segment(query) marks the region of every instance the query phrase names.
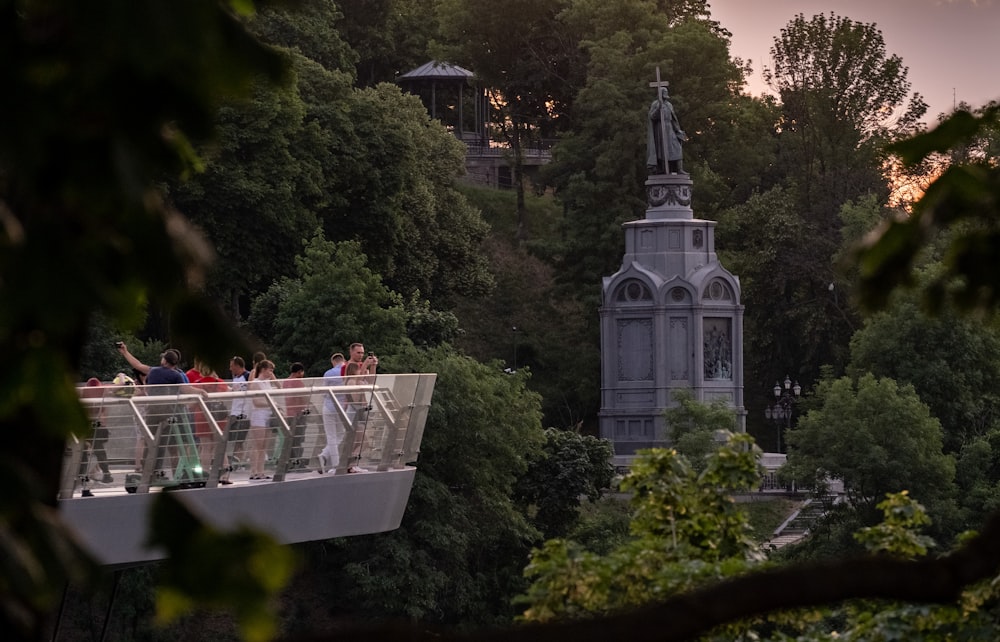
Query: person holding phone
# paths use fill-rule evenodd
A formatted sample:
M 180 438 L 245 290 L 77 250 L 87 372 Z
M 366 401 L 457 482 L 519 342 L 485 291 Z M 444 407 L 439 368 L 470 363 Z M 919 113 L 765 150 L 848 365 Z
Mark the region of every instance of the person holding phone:
M 360 343 L 352 343 L 349 349 L 349 362 L 357 363 L 360 367 L 359 375 L 375 375 L 377 366 L 379 362 L 377 356 L 372 352 L 368 352 L 366 357 L 364 344 Z M 346 362 L 341 371 L 341 376 L 345 376 L 347 368 Z

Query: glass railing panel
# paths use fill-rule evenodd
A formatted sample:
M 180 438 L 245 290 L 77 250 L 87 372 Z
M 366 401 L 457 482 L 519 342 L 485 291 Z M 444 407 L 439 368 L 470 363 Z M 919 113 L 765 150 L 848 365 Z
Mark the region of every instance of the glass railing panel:
M 263 456 L 267 478 L 281 482 L 287 475 L 320 471 L 319 455 L 326 445 L 323 415 L 336 416 L 345 430 L 336 473 L 352 469 L 383 470 L 415 462 L 436 375 L 410 374 L 406 375 L 378 375 L 374 380 L 334 386 L 322 378 L 299 379 L 300 386 L 280 379 L 268 387 L 229 382 L 188 385 L 79 387 L 81 399 L 92 419 L 91 433 L 67 444 L 59 497 L 86 496 L 112 491 L 147 492 L 156 488 L 211 487 L 248 478 L 250 458 Z M 248 428 L 255 409 L 268 415 L 265 426 L 256 426 L 252 435 Z

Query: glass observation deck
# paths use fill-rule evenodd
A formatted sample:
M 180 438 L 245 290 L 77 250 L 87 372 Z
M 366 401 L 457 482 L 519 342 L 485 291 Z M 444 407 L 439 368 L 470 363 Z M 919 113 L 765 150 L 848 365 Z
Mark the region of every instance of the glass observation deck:
M 60 513 L 91 553 L 105 565 L 139 563 L 162 558 L 166 553 L 146 546 L 150 500 L 157 492 L 172 491 L 194 512 L 220 530 L 248 525 L 271 534 L 283 544 L 398 529 L 410 492 L 436 374 L 379 375 L 345 385 L 327 386 L 322 377 L 274 381 L 262 389 L 240 382 L 197 384 L 183 390 L 177 386 L 118 386 L 110 384 L 79 388 L 81 399 L 92 420 L 91 434 L 66 444 L 59 493 Z M 341 442 L 328 456 L 321 456 L 327 446 L 324 420 Z M 253 460 L 262 473 L 252 474 Z

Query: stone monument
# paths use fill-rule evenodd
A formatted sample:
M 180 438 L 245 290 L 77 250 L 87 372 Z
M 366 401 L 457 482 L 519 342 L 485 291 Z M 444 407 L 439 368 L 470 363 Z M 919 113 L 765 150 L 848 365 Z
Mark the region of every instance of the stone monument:
M 737 430 L 744 431 L 742 339 L 743 310 L 739 280 L 719 263 L 714 246 L 714 221 L 696 219 L 691 207 L 692 179 L 682 168 L 681 142 L 687 141 L 657 68 L 656 97 L 649 109 L 647 144 L 646 218 L 624 223 L 626 251 L 619 271 L 603 280 L 600 316 L 602 358 L 600 435 L 614 443 L 616 465 L 629 465 L 637 449 L 669 446 L 669 430 L 662 412 L 674 404 L 672 392 L 687 388 L 701 401 L 723 400 L 737 411 Z

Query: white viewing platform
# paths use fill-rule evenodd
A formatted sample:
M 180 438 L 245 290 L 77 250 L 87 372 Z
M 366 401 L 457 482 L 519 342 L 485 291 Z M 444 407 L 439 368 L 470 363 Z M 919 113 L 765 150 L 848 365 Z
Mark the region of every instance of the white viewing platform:
M 408 500 L 436 374 L 378 375 L 373 381 L 328 387 L 322 378 L 302 379 L 303 388 L 280 388 L 286 380 L 274 381 L 275 387 L 264 390 L 249 390 L 244 382 L 205 385 L 221 389 L 207 395 L 179 394 L 174 386 L 117 387 L 110 385 L 80 389 L 82 401 L 93 419 L 93 432 L 87 439 L 71 439 L 65 451 L 59 496 L 59 512 L 87 550 L 103 565 L 128 565 L 163 559 L 165 550 L 147 547 L 150 506 L 157 493 L 169 491 L 210 525 L 224 531 L 246 526 L 268 533 L 283 544 L 389 531 L 398 528 Z M 245 402 L 247 415 L 254 409 L 271 408 L 271 420 L 262 440 L 250 443 L 230 414 L 234 402 Z M 323 416 L 336 418 L 344 433 L 336 468 L 326 468 L 318 455 L 326 445 Z M 264 448 L 266 480 L 250 480 L 247 451 L 254 445 Z

